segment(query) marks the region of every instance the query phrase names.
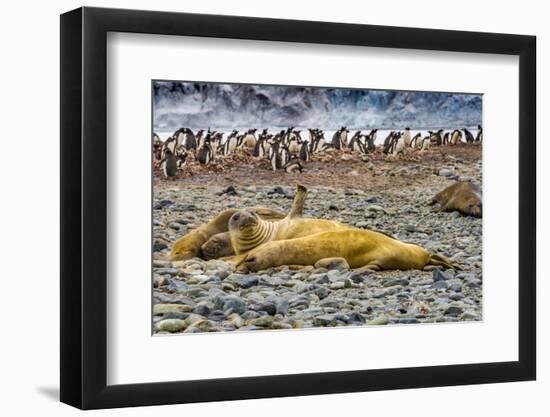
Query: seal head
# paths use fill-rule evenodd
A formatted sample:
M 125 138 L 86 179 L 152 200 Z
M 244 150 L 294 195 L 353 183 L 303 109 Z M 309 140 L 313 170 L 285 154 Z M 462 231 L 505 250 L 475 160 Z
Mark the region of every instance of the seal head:
M 236 254 L 240 254 L 248 251 L 270 240 L 272 237 L 274 229 L 274 223 L 262 220 L 255 212 L 244 210 L 239 210 L 230 217 L 228 226 L 231 238 L 231 243 Z

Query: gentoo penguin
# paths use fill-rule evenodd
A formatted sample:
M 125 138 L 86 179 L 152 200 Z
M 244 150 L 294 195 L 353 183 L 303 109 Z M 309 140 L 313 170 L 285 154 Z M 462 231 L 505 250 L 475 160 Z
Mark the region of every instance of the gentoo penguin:
M 230 155 L 237 147 L 237 138 L 238 132 L 237 130 L 233 130 L 229 135 L 226 140 L 224 144 L 224 154 L 226 155 Z
M 354 135 L 352 137 L 348 145 L 349 148 L 355 151 L 360 149 L 360 140 L 362 136 L 361 133 L 360 129 L 359 131 L 356 131 Z
M 406 127 L 404 132 L 403 134 L 403 138 L 404 144 L 407 148 L 408 147 L 410 146 L 411 138 L 410 128 Z
M 301 144 L 299 154 L 299 158 L 303 161 L 308 163 L 311 159 L 310 150 L 309 145 L 307 141 L 303 141 Z
M 208 164 L 212 161 L 213 157 L 213 151 L 210 143 L 208 139 L 206 139 L 203 144 L 197 151 L 197 160 L 202 164 Z
M 465 138 L 467 143 L 472 143 L 474 142 L 474 138 L 472 134 L 467 128 L 463 128 L 462 130 L 464 131 Z
M 456 129 L 451 133 L 450 145 L 456 145 L 461 143 L 462 136 L 462 132 L 460 130 Z
M 162 145 L 162 141 L 159 136 L 159 135 L 153 132 L 152 135 L 152 142 L 153 144 Z
M 366 141 L 365 148 L 368 153 L 371 153 L 375 151 L 375 145 L 376 133 L 377 129 L 375 129 L 373 133 L 372 130 L 366 138 Z
M 191 129 L 184 127 L 176 131 L 173 135 L 177 141 L 177 146 L 183 145 L 186 150 L 197 149 L 197 143 L 196 138 L 194 134 Z
M 343 148 L 347 147 L 348 143 L 348 137 L 349 129 L 348 131 L 347 127 L 343 126 L 341 129 L 340 139 L 341 141 L 341 147 Z
M 413 148 L 421 148 L 422 145 L 421 144 L 422 139 L 421 138 L 421 133 L 417 133 L 411 140 L 410 146 Z
M 264 155 L 264 147 L 265 137 L 261 136 L 260 136 L 257 141 L 253 151 L 253 156 L 256 157 L 263 157 Z
M 251 149 L 255 147 L 257 139 L 256 138 L 255 133 L 257 129 L 253 128 L 254 129 L 249 129 L 245 136 L 244 137 L 243 141 L 243 145 Z
M 315 134 L 315 136 L 312 142 L 312 153 L 320 152 L 325 149 L 325 144 L 326 146 L 324 133 L 321 129 L 316 129 Z
M 436 132 L 428 131 L 428 132 L 430 135 L 430 141 L 435 145 L 441 145 L 443 141 L 443 129 L 440 129 Z
M 448 145 L 450 142 L 450 134 L 451 136 L 450 132 L 445 132 L 443 139 L 443 145 Z
M 427 136 L 423 138 L 421 144 L 422 142 L 421 150 L 422 152 L 428 150 L 430 146 L 431 142 L 431 137 L 429 136 Z
M 154 159 L 159 162 L 162 158 L 162 154 L 163 144 L 159 136 L 155 133 L 153 133 L 152 140 L 152 147 Z
M 394 137 L 396 132 L 394 131 L 390 131 L 390 132 L 383 142 L 384 153 L 387 153 L 386 150 L 390 145 Z
M 338 129 L 333 135 L 331 142 L 332 147 L 337 150 L 340 150 L 341 148 L 340 132 Z
M 204 136 L 204 130 L 199 130 L 196 135 L 196 139 L 197 149 L 203 146 L 205 134 Z
M 371 141 L 373 148 L 376 141 L 378 129 L 376 127 L 374 130 L 373 128 L 369 134 L 368 133 L 368 137 Z M 373 149 L 374 151 L 374 148 Z
M 269 133 L 268 132 L 268 128 L 264 128 L 260 134 L 259 133 L 258 139 L 262 139 L 260 138 L 266 139 Z
M 332 138 L 332 147 L 337 150 L 339 150 L 347 146 L 347 133 L 349 132 L 346 127 L 342 126 L 340 129 L 335 132 Z
M 405 138 L 404 140 L 405 133 L 398 133 L 394 140 L 394 145 L 392 154 L 395 156 L 404 153 L 406 147 L 405 142 Z
M 298 130 L 294 130 L 296 131 L 290 132 L 288 143 L 288 149 L 292 154 L 296 154 L 301 151 L 300 150 L 300 146 L 302 143 L 302 138 L 300 135 L 300 131 Z
M 177 146 L 177 138 L 174 136 L 169 136 L 171 137 L 167 138 L 163 145 L 164 148 L 168 149 L 173 153 L 174 153 Z
M 287 164 L 291 158 L 291 154 L 288 147 L 289 146 L 283 145 L 279 147 L 279 151 L 281 160 L 281 163 L 283 166 Z
M 271 150 L 269 158 L 273 171 L 276 171 L 277 169 L 281 169 L 283 166 L 279 149 L 279 144 L 280 143 L 276 142 L 271 145 Z
M 177 159 L 170 149 L 166 148 L 164 151 L 164 157 L 161 163 L 161 168 L 166 178 L 174 178 L 177 174 L 178 167 L 177 163 Z
M 394 131 L 392 131 L 389 136 L 385 139 L 384 144 L 383 153 L 386 154 L 393 154 L 395 150 L 395 146 L 397 142 L 398 137 L 398 133 Z
M 302 166 L 300 162 L 297 158 L 293 158 L 286 164 L 283 167 L 287 173 L 290 173 L 298 171 L 301 173 L 303 170 Z
M 475 142 L 482 142 L 483 138 L 481 137 L 483 136 L 482 127 L 481 125 L 478 125 L 478 131 L 475 140 Z
M 188 155 L 187 152 L 184 152 L 184 153 L 177 155 L 176 156 L 177 163 L 177 167 L 179 170 L 183 170 L 183 168 L 186 164 L 187 156 Z

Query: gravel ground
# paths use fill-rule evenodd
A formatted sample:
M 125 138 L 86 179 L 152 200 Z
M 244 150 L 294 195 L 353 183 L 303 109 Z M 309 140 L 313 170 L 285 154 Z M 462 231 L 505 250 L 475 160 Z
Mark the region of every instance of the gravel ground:
M 457 180 L 469 179 L 481 184 L 481 146 L 464 146 L 431 152 L 420 159 L 412 157 L 399 161 L 379 158 L 363 161 L 341 155 L 311 163 L 304 174 L 286 174 L 263 169 L 260 162 L 248 162 L 258 174 L 244 174 L 242 161 L 226 165 L 221 176 L 218 167 L 207 167 L 183 175 L 175 181 L 166 181 L 157 176 L 154 180 L 153 224 L 153 324 L 155 334 L 300 328 L 470 321 L 482 320 L 482 220 L 453 213 L 436 212 L 427 204 L 432 196 Z M 325 267 L 281 267 L 250 274 L 235 274 L 230 264 L 220 260 L 205 261 L 197 258 L 186 261 L 173 262 L 166 260 L 172 244 L 180 237 L 226 208 L 262 206 L 288 211 L 291 205 L 297 180 L 309 187 L 303 216 L 329 218 L 359 227 L 382 231 L 402 240 L 418 244 L 433 253 L 440 253 L 462 266 L 463 272 L 442 269 L 374 272 L 349 269 L 345 263 L 336 262 Z M 231 184 L 236 193 L 226 191 Z

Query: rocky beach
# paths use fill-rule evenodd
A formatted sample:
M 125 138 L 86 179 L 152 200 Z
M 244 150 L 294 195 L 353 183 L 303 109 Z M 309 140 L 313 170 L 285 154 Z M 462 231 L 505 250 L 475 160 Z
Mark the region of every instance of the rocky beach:
M 153 329 L 155 334 L 187 333 L 350 326 L 476 321 L 482 320 L 482 219 L 465 216 L 456 212 L 441 212 L 429 204 L 432 196 L 460 179 L 482 185 L 482 145 L 461 144 L 432 150 L 423 154 L 415 153 L 396 159 L 377 153 L 365 159 L 349 151 L 317 156 L 305 166 L 303 174 L 269 170 L 269 162 L 236 153 L 226 160 L 205 167 L 189 160 L 188 169 L 173 180 L 164 179 L 156 169 L 153 182 Z M 248 274 L 237 274 L 228 261 L 195 259 L 171 262 L 169 256 L 171 246 L 178 238 L 209 220 L 224 209 L 261 206 L 288 212 L 297 182 L 309 188 L 303 217 L 327 218 L 354 226 L 383 232 L 403 241 L 414 243 L 433 253 L 441 254 L 462 267 L 461 271 L 427 267 L 423 270 L 373 272 L 366 270 L 351 270 L 343 259 L 309 266 L 285 266 Z

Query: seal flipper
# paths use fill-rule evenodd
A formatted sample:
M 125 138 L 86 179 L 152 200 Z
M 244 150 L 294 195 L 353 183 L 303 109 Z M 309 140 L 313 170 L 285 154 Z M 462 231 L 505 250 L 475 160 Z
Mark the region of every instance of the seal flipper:
M 452 264 L 449 260 L 442 256 L 437 254 L 431 254 L 427 265 L 441 266 L 446 268 L 449 269 L 453 269 L 458 271 L 462 271 L 463 269 L 457 265 Z
M 304 204 L 307 193 L 307 188 L 300 184 L 297 184 L 297 189 L 291 209 L 287 217 L 288 219 L 296 217 L 301 217 L 303 213 Z

